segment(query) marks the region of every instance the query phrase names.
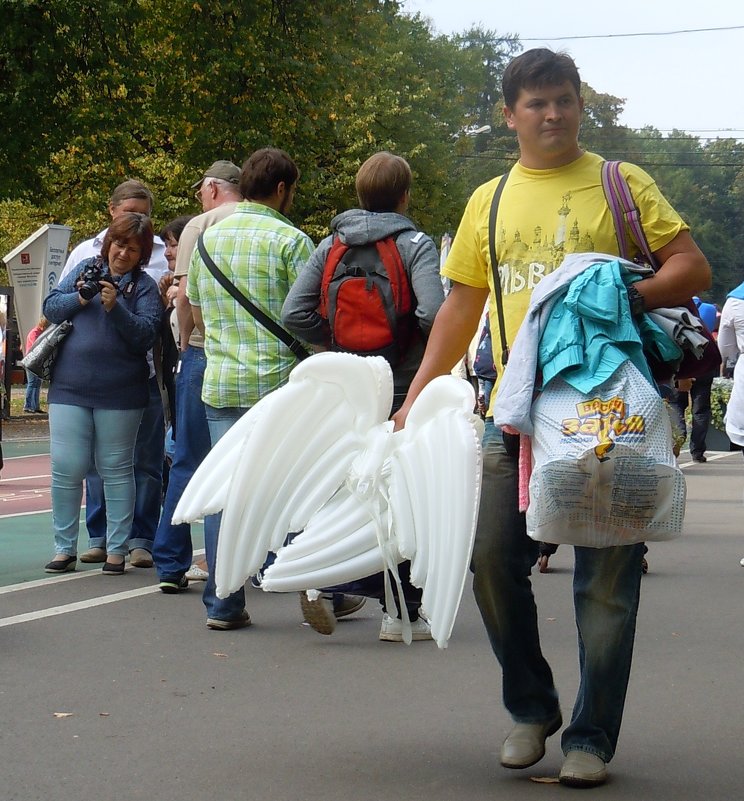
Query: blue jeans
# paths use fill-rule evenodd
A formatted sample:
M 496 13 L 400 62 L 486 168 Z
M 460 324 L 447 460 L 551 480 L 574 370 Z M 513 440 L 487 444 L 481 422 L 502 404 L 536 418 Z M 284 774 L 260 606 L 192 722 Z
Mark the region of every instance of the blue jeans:
M 42 379 L 26 369 L 27 384 L 25 394 L 24 411 L 36 411 L 40 410 L 40 391 L 42 384 Z
M 132 523 L 135 494 L 133 462 L 135 441 L 143 409 L 123 410 L 93 409 L 63 404 L 51 404 L 49 409 L 51 466 L 52 476 L 51 491 L 56 554 L 76 555 L 82 494 L 82 483 L 93 459 L 103 480 L 103 489 L 107 503 L 106 534 L 103 544 L 109 554 L 123 555 L 127 554 L 127 541 Z
M 193 557 L 190 524 L 172 525 L 171 520 L 176 506 L 180 500 L 187 485 L 197 468 L 210 450 L 210 435 L 201 393 L 206 362 L 203 348 L 189 347 L 181 356 L 175 378 L 176 396 L 176 430 L 175 449 L 161 518 L 155 536 L 152 554 L 159 578 L 180 578 L 188 571 Z
M 494 652 L 503 669 L 503 702 L 515 721 L 526 723 L 546 722 L 554 718 L 559 709 L 557 693 L 550 668 L 541 651 L 535 602 L 529 576 L 538 554 L 538 543 L 526 535 L 525 515 L 518 511 L 518 461 L 506 455 L 500 430 L 488 420 L 483 440 L 483 484 L 472 564 L 474 593 Z M 579 649 L 580 685 L 571 720 L 562 737 L 563 751 L 584 750 L 608 762 L 615 753 L 630 671 L 640 587 L 643 544 L 603 549 L 576 547 L 573 589 Z
M 149 381 L 149 401 L 142 417 L 136 440 L 135 455 L 135 477 L 136 491 L 134 517 L 129 538 L 128 549 L 142 548 L 151 552 L 160 514 L 162 495 L 162 475 L 164 455 L 164 418 L 162 402 L 157 380 L 154 376 Z M 105 548 L 105 530 L 106 506 L 100 477 L 92 466 L 86 477 L 86 523 L 89 535 L 89 548 Z
M 205 549 L 209 575 L 203 591 L 203 602 L 206 608 L 208 619 L 233 620 L 240 618 L 245 607 L 245 591 L 243 587 L 223 600 L 217 597 L 214 575 L 219 528 L 221 521 L 221 514 L 205 516 L 204 525 Z M 248 409 L 237 407 L 218 408 L 205 404 L 206 415 L 212 446 L 216 444 L 229 430 L 232 426 Z

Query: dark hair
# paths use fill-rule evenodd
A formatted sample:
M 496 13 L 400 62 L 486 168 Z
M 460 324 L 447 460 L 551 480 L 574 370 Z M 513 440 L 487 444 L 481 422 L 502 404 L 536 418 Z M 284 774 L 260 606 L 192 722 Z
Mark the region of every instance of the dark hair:
M 246 160 L 242 167 L 240 182 L 240 190 L 244 198 L 258 200 L 270 198 L 274 195 L 280 182 L 284 182 L 288 191 L 296 182 L 299 177 L 299 171 L 295 163 L 285 151 L 274 148 L 264 148 L 256 151 Z
M 152 213 L 153 201 L 153 197 L 149 188 L 139 181 L 134 179 L 129 179 L 118 185 L 114 190 L 110 199 L 110 204 L 115 208 L 125 201 L 131 199 L 144 200 L 148 202 L 150 210 Z
M 159 233 L 160 238 L 164 240 L 170 234 L 178 242 L 183 231 L 188 222 L 192 219 L 194 215 L 183 215 L 173 219 L 163 226 Z
M 558 86 L 568 81 L 572 84 L 578 97 L 581 91 L 581 80 L 576 66 L 572 58 L 565 52 L 555 52 L 547 48 L 537 48 L 526 51 L 512 60 L 505 69 L 502 80 L 502 90 L 505 106 L 513 108 L 522 89 L 541 88 L 547 86 Z
M 136 270 L 149 263 L 153 246 L 153 228 L 150 218 L 143 214 L 132 212 L 125 212 L 116 217 L 111 223 L 105 234 L 100 254 L 107 263 L 111 244 L 115 241 L 122 241 L 135 240 L 141 249 L 140 258 Z
M 406 192 L 410 190 L 412 179 L 411 169 L 407 161 L 401 157 L 386 151 L 382 151 L 373 155 L 363 163 L 356 175 L 355 186 L 361 208 L 373 212 L 390 212 L 395 210 Z

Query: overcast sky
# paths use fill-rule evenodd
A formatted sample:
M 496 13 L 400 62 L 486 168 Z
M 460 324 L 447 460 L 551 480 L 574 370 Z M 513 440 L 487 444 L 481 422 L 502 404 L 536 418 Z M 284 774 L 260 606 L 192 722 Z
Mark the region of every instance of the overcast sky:
M 744 137 L 744 4 L 739 0 L 628 0 L 618 4 L 591 0 L 523 0 L 506 4 L 483 0 L 404 0 L 404 9 L 410 13 L 418 12 L 431 19 L 438 33 L 462 32 L 475 23 L 503 35 L 518 34 L 524 49 L 541 46 L 569 51 L 578 65 L 582 79 L 598 91 L 626 99 L 621 122 L 635 129 L 649 124 L 662 131 L 676 128 L 707 137 Z M 617 34 L 738 27 L 734 30 L 688 33 L 660 36 L 621 37 Z M 590 35 L 604 38 L 556 41 L 556 37 Z

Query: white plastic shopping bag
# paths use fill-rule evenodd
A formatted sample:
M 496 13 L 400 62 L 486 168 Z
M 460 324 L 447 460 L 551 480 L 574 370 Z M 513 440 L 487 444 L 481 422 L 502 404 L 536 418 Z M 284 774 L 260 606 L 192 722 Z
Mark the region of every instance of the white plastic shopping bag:
M 623 364 L 612 377 L 587 396 L 578 391 L 559 378 L 553 380 L 533 404 L 533 470 L 530 482 L 530 502 L 527 512 L 527 533 L 535 540 L 592 547 L 605 547 L 671 539 L 681 534 L 685 507 L 686 485 L 672 450 L 671 424 L 662 398 L 630 361 Z

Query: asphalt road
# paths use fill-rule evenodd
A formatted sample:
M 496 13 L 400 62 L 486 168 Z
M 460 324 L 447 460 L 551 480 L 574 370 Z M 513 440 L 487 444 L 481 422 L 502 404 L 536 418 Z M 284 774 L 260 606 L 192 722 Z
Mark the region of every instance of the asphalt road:
M 532 778 L 555 778 L 561 763 L 558 737 L 551 738 L 545 760 L 525 771 L 506 771 L 498 765 L 497 750 L 511 723 L 500 702 L 501 681 L 468 587 L 451 642 L 446 652 L 424 642 L 409 647 L 376 640 L 381 613 L 371 601 L 330 638 L 303 626 L 297 598 L 246 590 L 254 626 L 237 632 L 207 631 L 198 586 L 179 596 L 164 596 L 156 588 L 153 570 L 129 570 L 124 577 L 104 577 L 96 569 L 0 587 L 0 797 L 5 801 L 493 801 L 494 799 L 551 799 L 590 791 L 603 799 L 721 801 L 742 798 L 744 785 L 742 504 L 744 461 L 738 453 L 713 458 L 706 465 L 684 464 L 689 486 L 685 536 L 672 543 L 651 545 L 650 572 L 643 580 L 636 653 L 618 754 L 610 766 L 609 784 L 591 791 L 573 790 Z M 552 573 L 534 576 L 544 649 L 554 671 L 567 719 L 577 684 L 575 629 L 571 601 L 572 550 L 564 545 L 551 561 Z M 28 518 L 0 518 L 0 542 L 28 529 Z

